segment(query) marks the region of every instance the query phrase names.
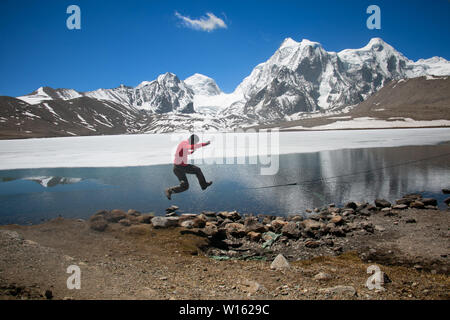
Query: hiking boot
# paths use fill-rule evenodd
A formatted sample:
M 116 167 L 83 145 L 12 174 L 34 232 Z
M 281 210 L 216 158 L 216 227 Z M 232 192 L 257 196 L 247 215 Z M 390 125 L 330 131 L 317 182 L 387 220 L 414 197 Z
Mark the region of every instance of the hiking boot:
M 201 188 L 203 189 L 201 190 L 204 190 L 211 185 L 212 185 L 213 182 L 211 180 L 210 182 L 206 182 L 206 186 Z
M 170 188 L 166 188 L 168 189 L 165 189 L 165 194 L 168 199 L 171 200 L 171 196 L 172 192 Z

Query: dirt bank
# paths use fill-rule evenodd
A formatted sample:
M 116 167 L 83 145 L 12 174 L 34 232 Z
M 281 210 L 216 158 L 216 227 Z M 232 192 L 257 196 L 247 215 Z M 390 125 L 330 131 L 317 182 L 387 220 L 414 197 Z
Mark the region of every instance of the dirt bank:
M 450 299 L 449 262 L 449 212 L 425 209 L 407 209 L 403 210 L 379 210 L 366 216 L 362 215 L 353 218 L 352 223 L 364 222 L 364 226 L 373 225 L 373 232 L 356 229 L 343 236 L 333 238 L 333 245 L 325 238 L 316 239 L 317 247 L 305 243 L 313 240 L 286 238 L 275 242 L 254 260 L 215 260 L 205 255 L 211 250 L 225 250 L 212 247 L 208 237 L 192 234 L 194 229 L 176 227 L 156 228 L 150 223 L 133 224 L 128 226 L 123 223 L 110 223 L 102 232 L 91 229 L 91 222 L 80 220 L 56 219 L 39 225 L 29 226 L 8 225 L 0 227 L 0 299 L 7 299 L 178 299 L 403 299 Z M 385 291 L 376 292 L 366 287 L 367 267 L 376 263 L 392 282 L 384 283 Z M 66 273 L 68 265 L 78 265 L 81 270 L 81 289 L 67 290 L 66 280 L 71 275 Z M 282 252 L 290 262 L 290 268 L 280 271 L 269 268 L 273 257 Z M 261 247 L 265 240 L 253 243 Z

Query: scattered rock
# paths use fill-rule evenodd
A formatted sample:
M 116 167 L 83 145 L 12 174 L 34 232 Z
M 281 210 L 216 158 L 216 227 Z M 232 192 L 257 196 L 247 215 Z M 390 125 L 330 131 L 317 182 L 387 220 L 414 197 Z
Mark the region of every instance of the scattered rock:
M 288 269 L 290 268 L 290 264 L 282 254 L 278 254 L 271 264 L 270 268 L 274 270 L 283 270 Z
M 251 241 L 253 241 L 258 242 L 262 237 L 261 233 L 255 232 L 253 231 L 251 231 L 247 233 L 247 235 Z
M 110 212 L 110 213 L 106 215 L 106 220 L 109 222 L 116 223 L 120 221 L 121 220 L 126 218 L 126 213 L 123 211 L 119 209 L 115 209 Z
M 416 223 L 417 222 L 414 218 L 410 218 L 405 221 L 407 223 Z
M 225 227 L 225 229 L 227 233 L 228 234 L 235 237 L 242 237 L 246 235 L 246 233 L 244 225 L 240 223 L 233 222 L 228 224 Z
M 320 242 L 311 240 L 309 240 L 305 242 L 305 247 L 310 248 L 316 248 L 320 246 Z
M 384 199 L 376 199 L 374 202 L 376 207 L 381 208 L 391 207 L 391 203 L 388 201 Z
M 262 289 L 262 287 L 258 282 L 249 280 L 244 280 L 242 288 L 243 291 L 251 294 L 255 294 L 256 293 Z
M 408 208 L 408 204 L 399 204 L 395 205 L 391 208 L 399 210 L 404 210 Z
M 271 222 L 271 227 L 274 232 L 280 232 L 283 226 L 284 226 L 289 223 L 288 222 L 280 219 L 276 219 Z
M 222 211 L 218 213 L 218 216 L 222 217 L 224 219 L 228 219 L 232 221 L 236 221 L 240 219 L 241 218 L 238 212 L 236 211 L 230 211 L 232 212 L 226 211 Z
M 352 202 L 347 202 L 344 207 L 345 208 L 347 208 L 355 210 L 357 208 L 357 204 L 356 203 L 351 201 Z
M 424 203 L 422 201 L 416 200 L 410 203 L 410 205 L 411 208 L 423 209 L 424 207 Z
M 156 228 L 163 228 L 174 227 L 178 225 L 178 220 L 180 220 L 176 217 L 164 217 L 158 216 L 151 219 L 151 222 L 155 229 Z
M 300 234 L 300 230 L 298 228 L 296 223 L 294 222 L 288 222 L 288 223 L 284 225 L 281 229 L 281 233 L 289 238 L 293 238 L 295 239 L 299 238 Z
M 136 216 L 136 217 L 141 215 L 141 212 L 138 211 L 133 209 L 129 209 L 127 212 L 127 215 Z
M 319 273 L 314 276 L 315 281 L 316 280 L 321 281 L 326 281 L 332 279 L 332 276 L 330 274 L 322 272 Z
M 175 205 L 173 205 L 171 206 L 166 209 L 166 213 L 174 212 L 179 209 L 179 207 Z
M 245 230 L 247 233 L 251 232 L 255 232 L 262 233 L 266 231 L 266 230 L 265 226 L 261 223 L 254 217 L 247 217 L 244 222 Z
M 426 206 L 437 206 L 437 200 L 433 198 L 424 198 L 420 201 Z
M 342 216 L 338 215 L 333 216 L 330 220 L 330 222 L 336 225 L 339 225 L 343 223 L 343 219 Z
M 151 223 L 151 219 L 155 216 L 152 214 L 141 214 L 141 215 L 137 217 L 137 221 L 138 223 L 149 224 Z
M 120 224 L 124 226 L 130 226 L 131 224 L 131 223 L 129 219 L 122 219 L 119 221 L 119 225 Z

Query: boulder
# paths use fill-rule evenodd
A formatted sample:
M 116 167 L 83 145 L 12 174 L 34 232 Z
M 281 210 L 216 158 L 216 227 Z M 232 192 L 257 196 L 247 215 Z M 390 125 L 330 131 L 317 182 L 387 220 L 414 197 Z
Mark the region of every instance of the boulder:
M 276 218 L 278 219 L 273 220 L 270 225 L 271 225 L 271 227 L 275 232 L 279 232 L 283 226 L 287 224 L 289 222 Z
M 158 216 L 151 219 L 151 222 L 154 228 L 163 228 L 174 227 L 178 226 L 179 217 L 164 217 Z
M 202 211 L 202 215 L 203 214 L 208 217 L 216 217 L 216 212 L 212 211 Z
M 412 208 L 421 209 L 423 209 L 425 206 L 423 202 L 418 200 L 414 200 L 416 201 L 411 202 L 409 206 Z
M 267 231 L 265 226 L 261 223 L 254 217 L 247 217 L 244 222 L 245 229 L 247 233 L 252 232 L 262 233 Z
M 422 201 L 421 202 L 426 206 L 437 206 L 437 200 L 433 198 L 424 198 L 420 200 Z
M 302 220 L 301 224 L 305 229 L 314 230 L 319 230 L 323 225 L 323 223 L 315 221 L 310 219 L 307 219 L 303 221 Z
M 236 237 L 242 237 L 246 235 L 245 229 L 244 225 L 240 223 L 232 222 L 233 223 L 228 223 L 225 227 L 226 233 L 229 235 Z
M 193 220 L 185 220 L 181 222 L 180 221 L 180 226 L 186 228 L 190 229 L 193 228 L 194 228 L 194 224 Z
M 357 206 L 357 204 L 356 203 L 351 201 L 352 202 L 347 202 L 344 206 L 344 208 L 349 209 L 351 209 L 356 210 Z
M 448 199 L 447 197 L 444 201 L 444 203 L 445 203 L 450 206 L 450 196 Z
M 301 233 L 296 223 L 294 222 L 288 222 L 288 223 L 284 225 L 281 229 L 281 233 L 285 236 L 289 238 L 299 239 Z
M 289 263 L 284 256 L 281 253 L 276 256 L 276 257 L 273 261 L 270 266 L 271 269 L 276 270 L 285 270 L 290 268 L 290 264 Z
M 309 240 L 305 242 L 305 247 L 310 248 L 316 248 L 320 246 L 320 242 L 318 241 Z
M 138 211 L 133 209 L 129 209 L 127 212 L 127 215 L 136 216 L 136 217 L 141 215 L 141 212 Z
M 122 219 L 119 221 L 119 225 L 120 224 L 123 226 L 130 226 L 131 224 L 130 220 L 125 218 L 126 219 Z
M 126 213 L 123 211 L 119 209 L 114 209 L 106 215 L 106 220 L 109 222 L 117 223 L 118 222 L 121 220 L 126 218 Z
M 344 222 L 342 216 L 338 215 L 336 215 L 332 217 L 329 222 L 335 224 L 335 225 L 339 225 L 343 223 Z
M 446 188 L 444 188 L 443 190 L 442 188 L 442 193 L 445 194 L 450 194 L 450 189 Z
M 258 242 L 262 237 L 261 233 L 256 232 L 252 231 L 251 231 L 247 233 L 247 237 L 252 241 Z
M 141 215 L 137 217 L 137 221 L 140 223 L 146 224 L 150 224 L 151 223 L 151 219 L 155 216 L 152 214 L 141 214 Z
M 376 207 L 378 208 L 382 208 L 391 207 L 391 203 L 388 201 L 384 199 L 376 199 L 374 202 Z
M 240 219 L 241 218 L 240 214 L 236 211 L 222 211 L 218 213 L 218 216 L 222 217 L 224 219 L 228 219 L 232 221 L 236 221 Z
M 175 205 L 171 205 L 173 206 L 168 207 L 166 210 L 167 213 L 172 212 L 173 212 L 179 209 L 179 207 Z
M 398 204 L 396 205 L 395 205 L 391 208 L 399 210 L 404 210 L 408 208 L 408 205 L 406 204 Z
M 330 233 L 335 236 L 340 237 L 345 237 L 346 235 L 345 230 L 344 232 L 343 228 L 339 227 L 332 227 L 334 228 L 330 228 L 329 233 Z

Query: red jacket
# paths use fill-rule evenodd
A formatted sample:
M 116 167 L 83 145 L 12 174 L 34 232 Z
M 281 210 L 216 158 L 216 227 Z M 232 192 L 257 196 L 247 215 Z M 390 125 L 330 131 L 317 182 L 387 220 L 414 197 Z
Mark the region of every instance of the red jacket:
M 180 142 L 175 153 L 174 165 L 178 165 L 185 166 L 188 164 L 187 158 L 188 154 L 192 154 L 195 150 L 208 144 L 204 143 L 201 143 L 192 145 L 188 140 L 185 140 Z

